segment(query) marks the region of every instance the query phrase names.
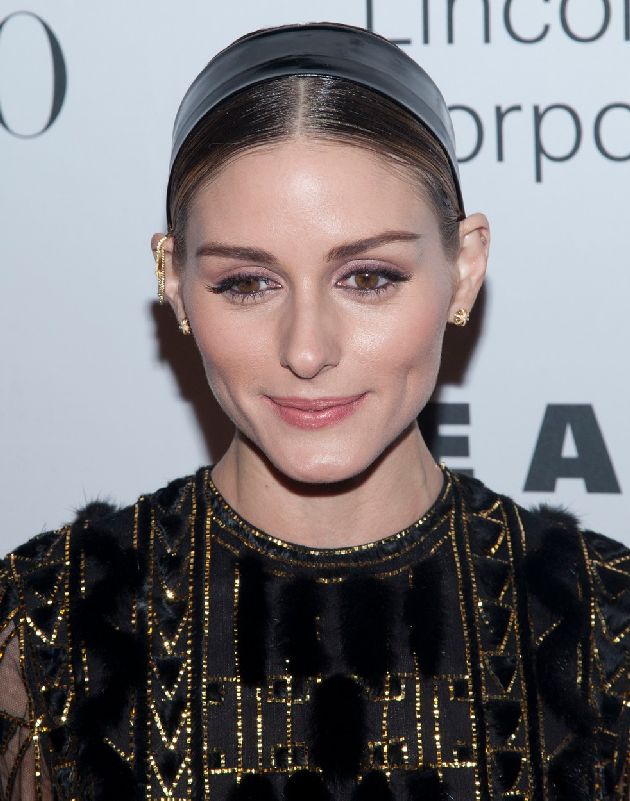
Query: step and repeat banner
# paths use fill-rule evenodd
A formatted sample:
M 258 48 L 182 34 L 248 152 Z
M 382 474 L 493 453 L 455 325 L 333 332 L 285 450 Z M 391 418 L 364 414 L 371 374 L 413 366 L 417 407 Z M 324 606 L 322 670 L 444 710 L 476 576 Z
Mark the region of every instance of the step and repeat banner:
M 630 175 L 630 0 L 264 0 L 245 0 L 227 5 L 207 0 L 83 3 L 78 0 L 0 0 L 0 200 L 2 368 L 0 433 L 2 450 L 0 552 L 4 553 L 37 532 L 66 522 L 86 501 L 99 498 L 123 504 L 219 457 L 232 432 L 209 392 L 192 342 L 179 334 L 168 309 L 156 307 L 150 236 L 165 228 L 164 201 L 173 117 L 186 87 L 214 53 L 245 32 L 268 25 L 327 20 L 367 26 L 397 43 L 435 78 L 452 110 L 466 209 L 488 214 L 493 234 L 488 282 L 467 329 L 448 331 L 439 386 L 420 422 L 436 456 L 528 506 L 543 503 L 567 505 L 589 527 L 630 543 L 630 437 L 629 414 L 630 274 L 628 234 Z

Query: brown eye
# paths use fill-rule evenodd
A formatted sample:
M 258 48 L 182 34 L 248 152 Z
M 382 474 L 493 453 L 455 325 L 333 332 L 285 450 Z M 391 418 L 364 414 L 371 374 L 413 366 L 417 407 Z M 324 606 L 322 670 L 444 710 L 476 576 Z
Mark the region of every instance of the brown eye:
M 365 300 L 374 299 L 385 293 L 395 290 L 397 284 L 410 280 L 412 274 L 400 272 L 386 267 L 375 269 L 354 270 L 339 281 L 337 285 L 354 292 L 356 297 Z
M 225 296 L 227 300 L 243 303 L 248 302 L 255 302 L 272 292 L 281 288 L 277 283 L 261 275 L 249 274 L 239 274 L 226 278 L 216 286 L 207 285 L 207 287 L 212 293 Z
M 255 293 L 261 290 L 261 279 L 257 277 L 253 276 L 247 278 L 243 278 L 234 283 L 233 287 L 236 292 L 242 294 L 250 294 Z
M 378 287 L 380 277 L 378 273 L 366 271 L 366 272 L 355 274 L 355 282 L 358 289 L 365 290 L 372 290 Z

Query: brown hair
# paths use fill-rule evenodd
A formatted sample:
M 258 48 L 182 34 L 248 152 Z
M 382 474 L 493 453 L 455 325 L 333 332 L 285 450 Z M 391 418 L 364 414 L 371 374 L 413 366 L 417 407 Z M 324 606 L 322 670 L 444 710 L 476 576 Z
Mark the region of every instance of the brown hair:
M 185 260 L 185 233 L 188 210 L 196 191 L 231 161 L 245 151 L 302 136 L 363 147 L 385 158 L 415 180 L 425 199 L 430 203 L 439 222 L 443 248 L 449 258 L 455 258 L 459 248 L 459 221 L 464 217 L 449 161 L 439 141 L 412 115 L 392 100 L 368 88 L 338 77 L 297 75 L 276 78 L 256 84 L 229 97 L 199 122 L 182 146 L 171 169 L 169 209 L 176 261 Z

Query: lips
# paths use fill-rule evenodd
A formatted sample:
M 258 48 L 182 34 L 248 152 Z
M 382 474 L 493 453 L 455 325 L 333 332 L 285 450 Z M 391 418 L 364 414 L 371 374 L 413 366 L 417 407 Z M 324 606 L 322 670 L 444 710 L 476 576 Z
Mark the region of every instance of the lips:
M 307 399 L 296 397 L 279 397 L 267 396 L 277 405 L 301 410 L 315 412 L 339 406 L 344 406 L 357 400 L 363 395 L 354 395 L 356 396 L 336 397 L 325 397 L 314 399 Z
M 279 397 L 265 396 L 267 400 L 277 415 L 286 423 L 295 427 L 305 429 L 317 429 L 338 423 L 355 412 L 365 397 L 366 393 L 360 395 L 340 397 L 324 397 L 309 399 L 297 397 Z

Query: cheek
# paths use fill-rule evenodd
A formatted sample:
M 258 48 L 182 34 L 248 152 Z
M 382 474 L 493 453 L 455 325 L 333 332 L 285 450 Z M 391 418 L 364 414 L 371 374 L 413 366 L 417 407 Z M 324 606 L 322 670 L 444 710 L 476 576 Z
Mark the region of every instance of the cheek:
M 238 319 L 227 320 L 217 319 L 218 315 L 211 323 L 205 322 L 195 328 L 197 344 L 203 360 L 207 375 L 213 390 L 225 392 L 232 385 L 237 386 L 249 381 L 259 370 L 265 359 L 269 360 L 269 347 L 265 345 L 266 339 L 259 330 L 252 331 L 250 325 L 239 323 Z M 222 385 L 227 389 L 221 390 Z
M 429 378 L 439 362 L 446 320 L 448 299 L 446 297 L 430 304 L 420 298 L 415 298 L 391 310 L 391 314 L 385 315 L 373 325 L 367 326 L 360 332 L 355 332 L 352 347 L 353 354 L 365 369 L 379 367 L 378 374 L 390 379 L 394 377 L 405 378 L 414 373 L 424 376 L 429 370 Z
M 210 389 L 223 411 L 239 429 L 251 436 L 255 433 L 251 427 L 250 415 L 248 408 L 252 395 L 256 395 L 260 382 L 268 378 L 273 366 L 273 353 L 269 346 L 270 337 L 262 331 L 262 327 L 249 310 L 223 308 L 220 304 L 201 297 L 198 303 L 190 302 L 189 316 Z

